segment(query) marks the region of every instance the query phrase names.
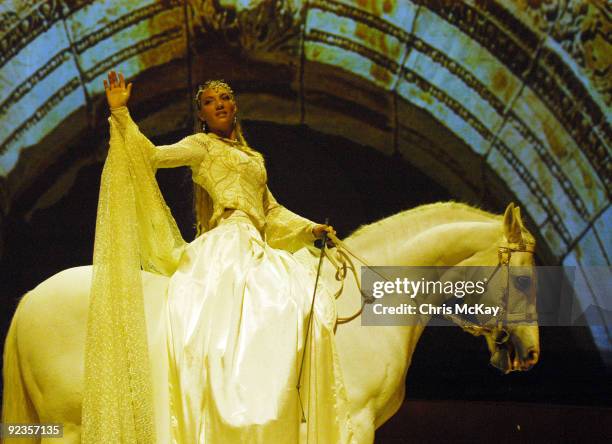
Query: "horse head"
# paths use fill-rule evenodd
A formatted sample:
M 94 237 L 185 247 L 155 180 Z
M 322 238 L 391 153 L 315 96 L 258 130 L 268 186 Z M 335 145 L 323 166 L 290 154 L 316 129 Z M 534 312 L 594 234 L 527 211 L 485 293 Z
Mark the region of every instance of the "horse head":
M 490 363 L 504 373 L 528 370 L 538 362 L 540 352 L 536 305 L 536 278 L 534 258 L 535 240 L 526 228 L 522 220 L 520 208 L 511 203 L 507 207 L 503 218 L 501 235 L 496 244 L 461 263 L 462 266 L 493 266 L 491 275 L 487 279 L 487 291 L 477 302 L 501 307 L 501 312 L 492 323 L 481 323 L 477 316 L 475 322 L 457 318 L 452 319 L 465 330 L 474 335 L 485 337 L 491 355 Z M 475 302 L 468 299 L 464 302 Z

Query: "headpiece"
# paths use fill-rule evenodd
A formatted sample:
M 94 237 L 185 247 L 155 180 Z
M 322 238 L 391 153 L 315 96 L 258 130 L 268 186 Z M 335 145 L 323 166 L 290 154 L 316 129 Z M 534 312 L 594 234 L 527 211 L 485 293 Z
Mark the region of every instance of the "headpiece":
M 220 89 L 224 89 L 229 93 L 232 100 L 234 100 L 234 93 L 230 86 L 222 79 L 217 80 L 208 80 L 203 84 L 199 86 L 197 92 L 195 96 L 195 102 L 199 110 L 201 107 L 200 96 L 205 90 L 210 89 L 217 91 Z

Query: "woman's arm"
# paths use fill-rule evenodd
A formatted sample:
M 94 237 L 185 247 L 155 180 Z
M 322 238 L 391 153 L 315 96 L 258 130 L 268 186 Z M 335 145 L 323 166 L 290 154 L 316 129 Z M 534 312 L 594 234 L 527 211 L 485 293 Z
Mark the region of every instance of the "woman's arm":
M 152 143 L 146 145 L 146 157 L 153 169 L 186 166 L 197 167 L 202 161 L 207 153 L 207 141 L 208 137 L 204 134 L 189 135 L 175 144 L 155 147 Z M 111 112 L 111 131 L 117 130 L 124 139 L 136 133 L 140 136 L 137 126 L 131 118 L 127 105 L 132 89 L 132 83 L 126 84 L 122 74 L 111 71 L 108 75 L 108 80 L 104 80 L 104 86 L 108 104 Z
M 155 170 L 159 168 L 170 168 L 184 166 L 196 167 L 200 165 L 204 158 L 208 153 L 209 136 L 203 133 L 199 133 L 185 137 L 175 144 L 156 146 L 152 144 L 148 145 L 147 157 L 148 157 L 151 167 Z M 127 127 L 132 125 L 136 127 L 126 106 L 123 106 L 115 108 L 111 108 L 111 123 L 114 123 L 121 134 L 125 136 Z
M 326 225 L 316 223 L 294 213 L 278 203 L 266 185 L 264 196 L 264 208 L 266 219 L 266 238 L 268 243 L 275 248 L 279 248 L 293 252 L 298 250 L 306 244 L 312 244 L 316 238 L 322 237 L 324 231 L 332 232 L 335 234 L 333 227 Z

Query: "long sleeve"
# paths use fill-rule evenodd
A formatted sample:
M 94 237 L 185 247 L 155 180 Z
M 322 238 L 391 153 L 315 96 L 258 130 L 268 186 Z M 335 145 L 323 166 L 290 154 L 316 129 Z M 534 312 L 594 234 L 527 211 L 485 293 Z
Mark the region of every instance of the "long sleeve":
M 85 349 L 82 436 L 83 442 L 92 443 L 122 442 L 132 444 L 143 442 L 155 442 L 155 417 L 141 273 L 141 269 L 169 276 L 175 271 L 182 253 L 186 245 L 157 185 L 153 171 L 149 164 L 158 149 L 141 133 L 125 109 L 113 109 L 110 121 L 110 147 L 102 174 L 96 224 L 92 278 Z
M 161 168 L 171 168 L 183 166 L 189 166 L 193 168 L 197 168 L 208 154 L 208 150 L 207 146 L 209 142 L 207 134 L 197 133 L 186 137 L 174 144 L 157 146 L 152 145 L 147 145 L 147 157 L 153 170 Z M 133 123 L 127 107 L 111 108 L 111 119 L 116 125 L 119 131 L 123 134 L 127 125 Z
M 295 252 L 306 245 L 310 245 L 314 242 L 315 238 L 312 230 L 317 224 L 307 219 L 292 212 L 278 203 L 266 185 L 264 196 L 264 209 L 266 220 L 266 226 L 265 231 L 268 244 L 275 248 L 283 249 L 291 252 Z

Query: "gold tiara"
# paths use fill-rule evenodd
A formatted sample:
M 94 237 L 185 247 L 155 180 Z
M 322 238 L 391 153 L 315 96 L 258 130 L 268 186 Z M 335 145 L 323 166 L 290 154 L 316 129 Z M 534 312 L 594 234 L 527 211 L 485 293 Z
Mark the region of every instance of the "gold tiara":
M 216 91 L 220 89 L 224 89 L 229 93 L 232 100 L 234 100 L 234 93 L 230 86 L 222 79 L 217 80 L 207 80 L 206 82 L 199 86 L 197 92 L 195 96 L 195 102 L 198 107 L 198 109 L 201 108 L 200 97 L 203 92 L 208 89 L 212 89 Z

